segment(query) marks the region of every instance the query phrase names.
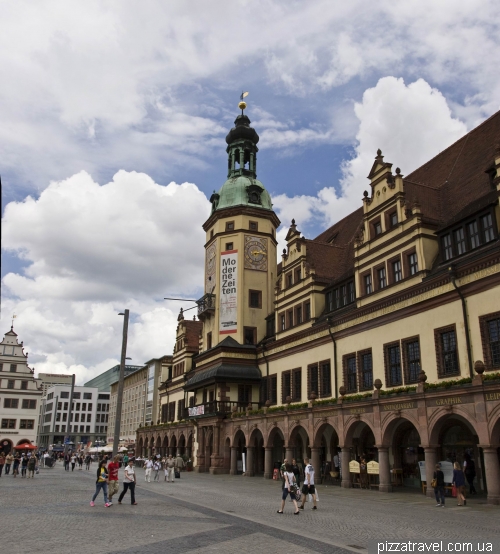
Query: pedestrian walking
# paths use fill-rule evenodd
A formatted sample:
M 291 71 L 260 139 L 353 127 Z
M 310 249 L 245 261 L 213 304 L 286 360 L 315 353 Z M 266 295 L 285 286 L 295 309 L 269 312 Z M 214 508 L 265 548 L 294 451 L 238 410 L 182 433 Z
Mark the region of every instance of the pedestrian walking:
M 28 461 L 27 465 L 28 473 L 28 478 L 34 478 L 37 461 L 36 457 L 35 456 L 31 456 Z
M 5 458 L 5 475 L 8 475 L 10 472 L 11 466 L 14 460 L 14 456 L 10 453 L 8 453 Z
M 360 481 L 360 487 L 363 489 L 367 489 L 369 488 L 368 483 L 367 464 L 365 456 L 363 455 L 360 460 L 360 475 L 359 473 Z
M 154 474 L 154 481 L 158 481 L 159 483 L 159 472 L 161 468 L 161 464 L 160 460 L 156 459 L 154 462 L 153 467 L 155 473 Z
M 119 496 L 118 503 L 121 504 L 124 496 L 128 490 L 130 490 L 131 498 L 131 505 L 137 505 L 137 502 L 135 500 L 135 493 L 136 477 L 132 459 L 128 459 L 128 464 L 124 472 L 123 486 L 123 490 Z
M 66 453 L 64 456 L 64 467 L 66 471 L 69 471 L 69 467 L 71 459 L 71 457 L 69 453 Z
M 107 495 L 108 493 L 108 475 L 106 469 L 106 461 L 102 459 L 98 466 L 96 477 L 96 489 L 89 506 L 95 507 L 95 500 L 101 490 L 103 491 L 104 501 L 105 502 L 104 506 L 107 507 L 112 506 L 109 504 Z
M 13 476 L 16 477 L 18 476 L 19 472 L 19 466 L 21 462 L 21 459 L 19 455 L 16 455 L 16 456 L 13 461 Z
M 92 456 L 88 453 L 85 458 L 86 470 L 90 470 L 90 465 L 92 461 Z
M 288 462 L 289 461 L 285 458 L 280 468 L 280 475 L 282 482 L 282 489 L 284 489 L 285 483 L 285 479 L 284 475 L 286 471 L 286 466 Z
M 467 454 L 464 461 L 464 471 L 465 477 L 469 485 L 469 491 L 471 495 L 476 494 L 476 490 L 474 486 L 474 479 L 476 476 L 475 461 Z
M 441 465 L 439 463 L 435 465 L 435 470 L 433 476 L 433 480 L 430 485 L 433 486 L 436 500 L 436 507 L 445 507 L 445 487 L 444 474 L 441 469 Z
M 184 461 L 181 455 L 179 453 L 175 459 L 175 463 L 174 474 L 176 478 L 180 478 L 180 472 L 184 467 Z
M 298 507 L 303 510 L 306 499 L 306 495 L 311 495 L 313 500 L 314 505 L 312 509 L 316 511 L 317 507 L 316 494 L 314 480 L 314 470 L 313 466 L 309 462 L 309 458 L 304 458 L 304 464 L 305 468 L 304 475 L 304 484 L 302 488 L 302 494 L 301 505 Z
M 5 455 L 2 451 L 0 454 L 0 476 L 1 478 L 2 474 L 5 464 L 6 460 Z
M 22 478 L 26 478 L 27 473 L 28 459 L 27 455 L 24 454 L 21 459 L 21 474 Z
M 172 456 L 170 454 L 165 462 L 164 468 L 165 478 L 166 482 L 174 482 L 174 475 L 175 461 Z
M 79 468 L 79 470 L 82 470 L 83 468 L 83 464 L 84 458 L 82 453 L 78 456 L 77 460 Z
M 461 468 L 459 462 L 454 462 L 453 476 L 453 480 L 452 484 L 456 487 L 457 493 L 457 506 L 466 506 L 465 491 L 465 478 L 464 473 Z
M 74 471 L 76 465 L 77 459 L 76 453 L 71 456 L 71 471 Z
M 292 459 L 292 464 L 291 464 L 293 475 L 294 473 L 296 483 L 299 489 L 300 489 L 301 477 L 301 473 L 300 468 L 297 463 L 295 459 Z
M 298 489 L 294 473 L 293 473 L 291 464 L 286 464 L 284 473 L 285 485 L 282 491 L 282 495 L 281 506 L 277 513 L 279 514 L 283 514 L 283 512 L 287 496 L 289 495 L 294 505 L 295 509 L 294 515 L 300 514 L 297 503 L 296 496 Z
M 151 457 L 149 457 L 146 461 L 144 465 L 145 469 L 145 481 L 150 482 L 151 480 L 151 474 L 153 466 L 153 462 Z
M 114 457 L 112 462 L 108 463 L 108 502 L 111 506 L 112 502 L 112 498 L 119 490 L 119 484 L 118 477 L 120 464 L 119 463 L 119 457 L 118 455 Z

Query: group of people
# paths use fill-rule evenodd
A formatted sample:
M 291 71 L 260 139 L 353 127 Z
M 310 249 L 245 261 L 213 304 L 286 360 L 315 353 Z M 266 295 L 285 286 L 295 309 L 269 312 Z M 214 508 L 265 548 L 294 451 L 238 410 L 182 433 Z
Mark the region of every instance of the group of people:
M 35 454 L 31 453 L 17 454 L 15 456 L 9 452 L 6 456 L 4 452 L 0 452 L 0 477 L 1 477 L 5 467 L 5 475 L 9 475 L 12 468 L 12 473 L 13 477 L 18 477 L 20 469 L 22 478 L 33 478 L 38 471 L 39 463 L 39 457 Z
M 164 471 L 164 481 L 174 483 L 174 477 L 180 477 L 180 471 L 186 466 L 182 456 L 178 455 L 175 459 L 171 454 L 167 457 L 162 458 L 158 457 L 153 458 L 151 455 L 144 463 L 145 473 L 145 481 L 151 482 L 151 475 L 154 471 L 153 481 L 160 481 L 160 472 L 162 468 Z
M 474 479 L 476 475 L 475 463 L 470 456 L 466 456 L 464 460 L 463 469 L 458 462 L 454 462 L 453 467 L 453 476 L 451 485 L 456 490 L 457 506 L 467 506 L 465 494 L 466 487 L 465 483 L 467 479 L 469 486 L 469 491 L 471 495 L 477 494 L 474 485 Z M 436 507 L 445 507 L 445 481 L 444 474 L 441 468 L 441 464 L 436 464 L 431 486 L 433 486 L 436 500 Z
M 109 507 L 113 505 L 112 498 L 119 490 L 119 471 L 122 461 L 121 457 L 116 455 L 110 463 L 106 457 L 99 461 L 96 476 L 96 489 L 89 506 L 94 507 L 97 496 L 102 491 L 104 498 L 104 506 Z M 137 505 L 135 498 L 135 491 L 136 477 L 133 459 L 129 459 L 127 455 L 127 463 L 124 470 L 124 474 L 122 482 L 123 489 L 118 499 L 118 504 L 121 504 L 126 493 L 130 491 L 131 505 Z
M 295 509 L 294 515 L 300 515 L 300 510 L 304 510 L 305 504 L 309 495 L 311 495 L 313 503 L 313 510 L 317 510 L 317 501 L 314 478 L 315 474 L 314 467 L 310 464 L 309 457 L 304 458 L 304 470 L 303 472 L 304 480 L 302 488 L 300 486 L 302 472 L 300 467 L 294 458 L 290 464 L 286 458 L 280 468 L 282 483 L 282 496 L 280 509 L 276 510 L 278 514 L 283 514 L 286 500 L 289 495 Z M 297 505 L 300 500 L 301 504 Z

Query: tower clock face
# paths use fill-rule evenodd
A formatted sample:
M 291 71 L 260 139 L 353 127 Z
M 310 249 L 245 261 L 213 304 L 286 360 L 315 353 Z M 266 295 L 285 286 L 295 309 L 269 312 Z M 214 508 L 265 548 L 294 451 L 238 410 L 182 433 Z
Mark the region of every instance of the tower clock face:
M 215 283 L 216 253 L 216 246 L 215 242 L 207 248 L 206 253 L 206 267 L 205 271 L 206 279 L 205 289 L 205 293 L 212 293 L 215 288 Z
M 244 268 L 263 271 L 267 271 L 268 265 L 268 247 L 267 238 L 252 236 L 245 236 L 245 246 L 244 250 L 245 262 Z

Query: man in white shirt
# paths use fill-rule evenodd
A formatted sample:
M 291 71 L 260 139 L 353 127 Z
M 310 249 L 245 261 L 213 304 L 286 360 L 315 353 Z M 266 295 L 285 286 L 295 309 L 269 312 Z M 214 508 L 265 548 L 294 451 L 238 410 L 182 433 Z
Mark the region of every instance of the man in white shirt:
M 145 481 L 150 482 L 151 482 L 151 474 L 153 466 L 153 462 L 150 456 L 147 461 L 146 461 L 144 465 L 145 469 Z
M 314 477 L 314 470 L 313 466 L 309 462 L 309 458 L 304 458 L 304 483 L 302 489 L 302 494 L 301 505 L 298 507 L 303 510 L 306 499 L 306 495 L 310 494 L 312 497 L 314 505 L 312 509 L 315 510 L 317 509 L 317 505 L 315 492 Z

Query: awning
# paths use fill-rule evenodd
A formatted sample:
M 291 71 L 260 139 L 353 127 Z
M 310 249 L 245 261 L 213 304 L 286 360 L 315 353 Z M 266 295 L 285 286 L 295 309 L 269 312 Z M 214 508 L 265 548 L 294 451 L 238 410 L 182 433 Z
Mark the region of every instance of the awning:
M 192 390 L 211 383 L 218 382 L 235 382 L 251 384 L 258 384 L 261 379 L 261 371 L 257 366 L 253 366 L 230 364 L 221 364 L 212 368 L 198 372 L 189 379 L 185 386 L 185 390 Z

